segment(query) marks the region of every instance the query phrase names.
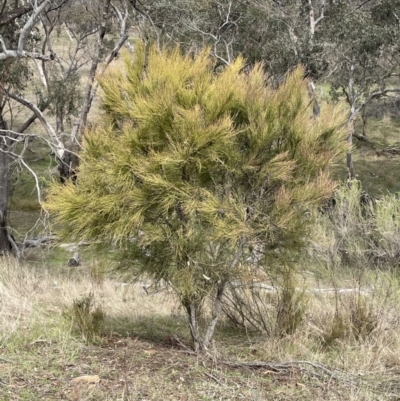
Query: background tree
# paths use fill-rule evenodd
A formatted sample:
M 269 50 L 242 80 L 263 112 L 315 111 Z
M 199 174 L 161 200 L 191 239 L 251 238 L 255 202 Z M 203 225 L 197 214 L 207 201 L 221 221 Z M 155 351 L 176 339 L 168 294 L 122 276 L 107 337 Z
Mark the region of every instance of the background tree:
M 0 160 L 1 211 L 0 252 L 4 253 L 12 251 L 17 255 L 19 251 L 8 229 L 7 210 L 9 199 L 10 164 L 12 160 L 24 164 L 23 155 L 14 153 L 15 145 L 25 141 L 24 133 L 37 118 L 44 128 L 38 138 L 44 138 L 54 152 L 60 174 L 60 179 L 64 181 L 74 176 L 78 162 L 76 151 L 79 147 L 81 133 L 87 122 L 89 112 L 98 86 L 95 80 L 95 74 L 101 74 L 113 60 L 128 37 L 127 32 L 129 25 L 128 6 L 124 0 L 111 2 L 110 0 L 85 2 L 70 0 L 61 0 L 57 2 L 46 1 L 41 2 L 35 1 L 30 8 L 19 8 L 17 3 L 10 4 L 6 1 L 2 3 L 2 12 L 0 42 L 1 46 L 0 59 L 2 60 L 0 81 L 1 133 L 2 138 Z M 14 118 L 17 103 L 34 113 L 22 122 Z M 55 43 L 64 29 L 70 41 L 66 51 L 62 51 Z M 27 84 L 30 79 L 32 84 L 27 89 Z M 35 96 L 31 95 L 34 87 Z
M 13 136 L 9 133 L 12 126 L 12 114 L 7 93 L 10 89 L 20 91 L 24 89 L 30 76 L 30 70 L 27 61 L 27 57 L 46 57 L 31 50 L 39 38 L 38 33 L 32 30 L 40 14 L 47 5 L 48 1 L 43 2 L 39 5 L 35 3 L 28 6 L 18 7 L 18 2 L 12 3 L 5 0 L 1 3 L 0 22 L 0 39 L 1 49 L 0 58 L 1 62 L 0 67 L 0 254 L 13 252 L 18 255 L 18 250 L 14 240 L 8 228 L 8 212 L 11 151 L 13 147 Z
M 324 22 L 318 36 L 319 44 L 324 47 L 324 52 L 329 72 L 328 81 L 331 85 L 331 92 L 334 98 L 343 94 L 349 108 L 348 126 L 349 130 L 348 138 L 349 150 L 347 157 L 347 165 L 350 177 L 354 178 L 355 174 L 351 147 L 355 130 L 355 121 L 357 117 L 373 99 L 400 91 L 396 77 L 400 59 L 399 32 L 400 3 L 396 0 L 384 2 L 369 2 L 363 6 L 357 6 L 351 2 L 341 1 L 331 5 L 326 13 Z M 362 136 L 357 136 L 363 140 Z
M 81 133 L 87 122 L 89 112 L 98 87 L 95 78 L 96 74 L 100 75 L 114 59 L 128 38 L 128 8 L 125 1 L 102 0 L 94 2 L 83 3 L 79 1 L 72 1 L 54 12 L 48 12 L 42 16 L 41 25 L 45 33 L 45 39 L 42 46 L 42 53 L 49 51 L 55 63 L 49 66 L 45 64 L 38 65 L 42 88 L 37 91 L 39 95 L 36 104 L 20 94 L 8 91 L 8 96 L 33 111 L 32 119 L 39 119 L 55 146 L 55 151 L 60 177 L 63 182 L 75 176 L 78 163 L 76 152 L 80 147 Z M 54 37 L 61 26 L 65 26 L 72 42 L 68 50 L 68 54 L 63 57 L 55 52 L 52 43 Z M 84 89 L 80 90 L 83 76 L 82 71 L 83 67 L 89 67 Z M 47 109 L 57 118 L 55 124 L 42 112 Z M 65 119 L 75 120 L 69 126 L 69 135 L 65 131 Z M 114 24 L 110 23 L 114 18 Z M 109 37 L 114 35 L 113 40 Z
M 307 74 L 321 75 L 323 64 L 318 58 L 320 48 L 313 44 L 313 37 L 318 26 L 324 18 L 325 1 L 309 1 L 293 0 L 282 2 L 252 0 L 248 1 L 215 0 L 200 1 L 177 1 L 171 2 L 156 1 L 144 2 L 130 1 L 148 23 L 140 25 L 144 37 L 156 37 L 158 41 L 167 41 L 179 43 L 187 50 L 207 45 L 211 47 L 213 55 L 223 64 L 227 64 L 241 53 L 251 63 L 263 60 L 265 69 L 278 80 L 290 69 L 301 63 L 306 66 Z
M 244 60 L 239 58 L 218 74 L 214 74 L 214 66 L 207 48 L 194 57 L 181 55 L 180 50 L 158 52 L 154 46 L 146 56 L 143 46 L 138 46 L 134 58 L 129 54 L 102 79 L 104 117 L 102 124 L 85 135 L 84 146 L 77 185 L 52 186 L 47 206 L 57 217 L 63 228 L 63 236 L 76 240 L 91 238 L 120 243 L 125 263 L 132 274 L 139 272 L 170 283 L 188 314 L 190 330 L 196 352 L 208 348 L 221 311 L 222 299 L 227 282 L 242 277 L 246 260 L 255 246 L 263 250 L 266 260 L 271 249 L 293 248 L 301 244 L 306 232 L 307 210 L 331 195 L 335 186 L 327 170 L 332 160 L 344 151 L 344 133 L 339 127 L 343 120 L 339 108 L 326 107 L 318 121 L 313 120 L 303 70 L 298 68 L 276 91 L 267 85 L 262 66 L 258 64 L 247 74 L 243 72 Z M 206 297 L 212 299 L 213 315 L 203 331 L 198 320 Z

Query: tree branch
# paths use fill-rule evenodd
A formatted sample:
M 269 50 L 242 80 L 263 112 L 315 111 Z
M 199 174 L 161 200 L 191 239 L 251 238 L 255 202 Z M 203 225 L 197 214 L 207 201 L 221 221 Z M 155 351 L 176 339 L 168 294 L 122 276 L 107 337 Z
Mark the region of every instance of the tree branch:
M 96 73 L 100 62 L 100 52 L 103 47 L 104 35 L 105 37 L 106 23 L 110 7 L 112 8 L 120 20 L 121 27 L 120 32 L 120 39 L 106 59 L 98 75 L 102 75 L 108 66 L 115 58 L 121 48 L 129 36 L 126 32 L 127 28 L 126 23 L 129 15 L 127 6 L 124 0 L 124 15 L 113 5 L 108 0 L 105 6 L 104 5 L 103 18 L 101 28 L 98 33 L 98 38 L 97 53 L 93 58 L 85 91 L 85 99 L 79 116 L 75 122 L 70 137 L 70 144 L 74 143 L 79 143 L 80 135 L 82 129 L 86 124 L 87 119 L 91 106 L 93 100 L 97 90 L 98 84 L 95 80 Z
M 364 102 L 355 110 L 355 114 L 359 113 L 362 109 L 370 103 L 374 98 L 382 96 L 385 96 L 390 93 L 400 93 L 400 88 L 390 88 L 386 89 L 374 92 L 368 96 Z
M 17 130 L 18 133 L 22 133 L 27 130 L 32 123 L 37 119 L 37 115 L 35 113 L 25 121 Z M 47 101 L 46 103 L 40 106 L 39 109 L 42 112 L 48 108 L 49 104 Z
M 18 49 L 17 51 L 20 56 L 21 57 L 24 53 L 24 47 L 26 39 L 27 36 L 32 29 L 39 15 L 45 7 L 50 1 L 49 0 L 45 0 L 38 8 L 37 5 L 37 1 L 35 1 L 33 12 L 31 16 L 25 24 L 19 36 L 18 45 Z
M 8 24 L 14 20 L 28 13 L 33 10 L 34 7 L 32 3 L 29 3 L 25 5 L 24 6 L 15 8 L 12 10 L 6 13 L 0 15 L 0 27 Z
M 56 153 L 57 157 L 61 160 L 64 154 L 65 150 L 64 145 L 58 137 L 55 130 L 48 122 L 44 115 L 37 106 L 20 95 L 14 93 L 6 92 L 10 98 L 15 100 L 31 110 L 36 116 L 40 121 L 50 137 L 52 141 L 56 147 Z
M 158 29 L 155 24 L 153 20 L 150 15 L 146 12 L 140 9 L 137 5 L 137 1 L 135 0 L 130 0 L 130 4 L 132 5 L 133 9 L 140 13 L 142 15 L 149 21 L 155 32 L 157 40 L 156 41 L 158 50 L 160 50 L 160 35 Z
M 28 52 L 24 50 L 24 46 L 26 41 L 27 36 L 32 29 L 39 15 L 50 1 L 51 0 L 46 0 L 37 8 L 37 1 L 35 1 L 35 5 L 32 7 L 34 11 L 31 16 L 25 24 L 19 36 L 18 45 L 17 50 L 8 50 L 1 35 L 0 36 L 0 43 L 3 51 L 0 55 L 0 60 L 4 60 L 8 58 L 19 58 L 28 57 L 36 59 L 46 60 L 50 60 L 50 57 L 39 53 L 33 52 Z

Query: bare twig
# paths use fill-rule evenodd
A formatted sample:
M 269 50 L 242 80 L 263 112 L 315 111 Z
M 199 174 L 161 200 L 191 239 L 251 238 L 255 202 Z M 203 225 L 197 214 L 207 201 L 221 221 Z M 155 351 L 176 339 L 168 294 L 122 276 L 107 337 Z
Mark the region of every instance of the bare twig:
M 218 384 L 224 387 L 227 387 L 227 385 L 221 382 L 221 380 L 217 378 L 213 375 L 206 372 L 205 371 L 205 375 L 212 379 L 213 380 Z
M 130 0 L 130 3 L 135 11 L 136 11 L 146 18 L 150 23 L 156 35 L 156 39 L 157 49 L 160 50 L 160 35 L 159 31 L 150 15 L 144 9 L 139 7 L 137 3 L 141 5 L 140 1 L 134 0 Z
M 290 360 L 292 361 L 274 362 L 236 362 L 222 361 L 223 364 L 229 366 L 239 368 L 261 369 L 263 368 L 279 373 L 287 373 L 291 371 L 299 371 L 321 379 L 325 378 L 331 380 L 333 379 L 339 381 L 344 382 L 349 385 L 356 385 L 356 383 L 349 373 L 336 369 L 330 368 L 320 363 L 304 360 Z
M 37 117 L 41 122 L 50 137 L 52 142 L 56 145 L 56 153 L 59 158 L 62 159 L 65 150 L 64 145 L 57 135 L 54 129 L 50 123 L 49 123 L 44 115 L 37 106 L 32 103 L 22 96 L 14 93 L 8 92 L 8 96 L 13 99 L 17 101 L 23 105 L 27 107 L 34 112 Z

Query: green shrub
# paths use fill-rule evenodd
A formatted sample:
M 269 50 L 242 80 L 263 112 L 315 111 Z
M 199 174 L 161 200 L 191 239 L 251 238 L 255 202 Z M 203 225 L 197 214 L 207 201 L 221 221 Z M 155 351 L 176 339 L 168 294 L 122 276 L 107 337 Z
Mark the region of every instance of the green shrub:
M 94 304 L 94 297 L 93 293 L 89 293 L 89 294 L 73 301 L 73 305 L 64 312 L 64 317 L 71 322 L 73 332 L 81 336 L 85 342 L 92 342 L 99 338 L 104 323 L 105 315 L 101 307 Z
M 297 67 L 277 89 L 270 86 L 262 65 L 257 64 L 247 72 L 246 62 L 240 57 L 217 74 L 207 48 L 195 55 L 183 55 L 180 49 L 158 51 L 155 46 L 147 50 L 138 42 L 134 57 L 127 51 L 99 81 L 103 91 L 102 105 L 104 110 L 102 121 L 85 134 L 77 184 L 51 185 L 46 206 L 60 224 L 62 238 L 76 241 L 86 239 L 106 241 L 120 244 L 123 262 L 133 275 L 138 271 L 156 281 L 166 280 L 170 283 L 187 313 L 194 349 L 207 351 L 221 312 L 223 295 L 230 281 L 243 279 L 248 248 L 273 249 L 292 249 L 303 245 L 309 221 L 308 210 L 330 196 L 337 186 L 329 174 L 329 166 L 345 149 L 344 113 L 340 106 L 326 105 L 317 121 L 313 117 L 304 70 Z M 212 317 L 207 323 L 200 319 L 205 299 L 212 299 Z
M 336 312 L 333 317 L 327 321 L 325 326 L 322 332 L 322 341 L 323 345 L 327 347 L 331 347 L 335 344 L 336 340 L 343 339 L 348 335 L 349 329 L 348 320 L 344 317 L 345 316 L 337 311 Z
M 298 289 L 295 284 L 296 282 L 294 276 L 295 274 L 292 268 L 285 267 L 282 273 L 281 285 L 278 290 L 278 299 L 275 334 L 279 336 L 282 336 L 294 334 L 304 318 L 307 304 L 307 298 L 304 291 Z
M 350 305 L 350 328 L 353 335 L 355 336 L 356 340 L 363 340 L 369 336 L 379 325 L 379 317 L 372 305 L 365 297 L 359 294 L 355 298 L 351 300 Z

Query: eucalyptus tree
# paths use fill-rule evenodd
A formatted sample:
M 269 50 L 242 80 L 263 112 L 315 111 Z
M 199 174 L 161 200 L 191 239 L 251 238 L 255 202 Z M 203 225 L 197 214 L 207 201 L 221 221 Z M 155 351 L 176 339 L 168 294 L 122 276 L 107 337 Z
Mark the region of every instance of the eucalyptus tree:
M 173 1 L 151 1 L 147 2 L 131 1 L 134 7 L 148 23 L 140 25 L 145 37 L 152 37 L 159 42 L 168 41 L 178 43 L 189 51 L 205 45 L 210 46 L 212 55 L 218 59 L 220 64 L 227 64 L 239 54 L 244 55 L 249 63 L 263 61 L 268 72 L 279 80 L 290 69 L 301 63 L 306 66 L 307 73 L 312 72 L 316 74 L 320 67 L 313 64 L 318 63 L 318 46 L 314 45 L 312 39 L 318 26 L 324 18 L 325 0 L 310 0 L 306 2 L 299 0 L 291 0 L 283 2 L 253 0 L 243 1 L 221 0 L 186 1 L 175 0 Z
M 0 89 L 0 254 L 12 252 L 18 255 L 18 250 L 14 240 L 8 228 L 8 211 L 10 168 L 10 149 L 12 148 L 13 138 L 9 131 L 12 123 L 7 113 L 10 109 L 7 91 L 12 90 L 23 90 L 30 76 L 30 71 L 27 61 L 29 57 L 47 58 L 46 56 L 35 52 L 33 48 L 39 37 L 36 32 L 31 32 L 40 14 L 50 1 L 37 2 L 19 6 L 18 2 L 9 2 L 5 0 L 0 5 Z
M 120 244 L 122 263 L 131 274 L 141 273 L 171 285 L 186 311 L 195 351 L 207 350 L 220 315 L 224 293 L 229 282 L 241 278 L 248 273 L 246 262 L 254 248 L 265 264 L 272 249 L 300 247 L 306 235 L 309 221 L 309 209 L 331 195 L 336 185 L 329 176 L 329 167 L 333 160 L 344 152 L 343 114 L 339 107 L 327 106 L 317 120 L 313 119 L 303 69 L 296 69 L 276 90 L 266 84 L 267 80 L 261 63 L 245 72 L 245 60 L 239 57 L 217 73 L 208 48 L 194 55 L 183 55 L 179 49 L 158 51 L 155 46 L 146 54 L 143 46 L 138 44 L 134 55 L 125 52 L 122 60 L 101 78 L 103 114 L 102 121 L 85 134 L 77 183 L 53 184 L 45 206 L 56 218 L 62 229 L 61 236 L 76 241 L 89 238 Z M 203 327 L 199 318 L 206 299 L 211 299 L 213 311 L 208 323 Z
M 120 49 L 128 38 L 129 20 L 128 4 L 124 1 L 99 0 L 89 2 L 71 1 L 62 9 L 46 13 L 41 19 L 41 27 L 44 31 L 45 39 L 42 44 L 42 53 L 49 52 L 53 63 L 37 63 L 40 79 L 37 88 L 38 101 L 33 103 L 20 93 L 8 92 L 8 96 L 33 111 L 32 119 L 39 119 L 54 145 L 61 182 L 75 177 L 78 160 L 76 156 L 76 151 L 80 146 L 81 134 L 88 121 L 88 116 L 97 90 L 96 75 L 100 75 L 116 57 Z M 65 29 L 70 41 L 66 54 L 57 54 L 53 42 L 57 39 L 58 31 L 63 28 Z M 55 125 L 49 118 L 52 114 L 55 118 Z M 88 69 L 88 74 L 83 73 L 84 68 Z M 86 84 L 82 85 L 82 80 L 86 80 Z M 114 24 L 110 23 L 113 18 Z
M 341 1 L 333 3 L 326 12 L 325 18 L 319 39 L 323 47 L 326 60 L 329 66 L 326 80 L 331 84 L 331 92 L 334 97 L 339 97 L 343 95 L 349 107 L 348 122 L 348 136 L 349 150 L 347 156 L 347 164 L 350 179 L 355 176 L 352 149 L 353 137 L 355 133 L 355 121 L 357 117 L 373 99 L 393 93 L 400 92 L 400 86 L 398 80 L 398 70 L 400 59 L 400 2 L 396 0 L 389 0 L 384 2 L 372 1 L 357 5 L 353 2 Z
M 2 137 L 0 161 L 1 210 L 0 251 L 18 254 L 18 250 L 7 227 L 8 188 L 10 175 L 10 157 L 24 164 L 23 155 L 12 153 L 12 145 L 25 140 L 23 134 L 35 120 L 39 120 L 43 128 L 43 132 L 37 136 L 44 138 L 53 150 L 56 157 L 61 180 L 65 181 L 75 174 L 77 162 L 76 151 L 79 147 L 81 134 L 87 122 L 90 109 L 97 90 L 96 74 L 100 75 L 115 58 L 128 37 L 128 4 L 123 0 L 117 1 L 105 0 L 92 1 L 62 0 L 51 2 L 46 0 L 41 2 L 36 0 L 24 15 L 20 9 L 8 11 L 5 5 L 3 11 L 9 19 L 10 13 L 22 17 L 2 27 L 0 60 L 2 60 L 0 89 L 2 113 L 1 128 Z M 31 111 L 32 115 L 18 126 L 10 119 L 16 102 Z M 64 29 L 69 39 L 66 51 L 61 51 L 54 43 Z M 25 85 L 29 79 L 35 90 L 36 100 L 25 91 Z M 6 109 L 9 113 L 4 117 Z

